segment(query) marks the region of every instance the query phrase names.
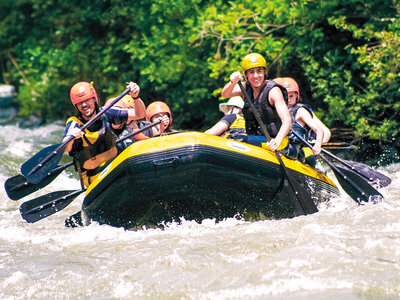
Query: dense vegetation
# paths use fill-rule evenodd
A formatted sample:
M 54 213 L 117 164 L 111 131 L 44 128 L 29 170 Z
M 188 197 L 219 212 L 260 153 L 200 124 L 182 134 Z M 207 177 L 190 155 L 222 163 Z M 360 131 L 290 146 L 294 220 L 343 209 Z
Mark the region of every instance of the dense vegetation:
M 400 17 L 400 5 L 398 1 L 378 0 L 271 1 L 181 0 L 89 1 L 25 0 L 13 1 L 5 0 L 0 2 L 0 81 L 18 86 L 18 100 L 22 117 L 34 114 L 46 120 L 63 119 L 74 111 L 69 101 L 69 89 L 77 81 L 94 81 L 102 101 L 123 91 L 125 81 L 136 80 L 142 88 L 141 95 L 147 104 L 155 100 L 164 100 L 172 107 L 176 128 L 203 130 L 219 119 L 218 104 L 221 89 L 233 71 L 240 70 L 240 59 L 249 52 L 259 52 L 266 57 L 269 67 L 269 77 L 292 76 L 300 82 L 303 101 L 312 104 L 321 118 L 331 127 L 348 127 L 354 129 L 358 136 L 388 143 L 398 140 L 400 129 L 400 76 Z

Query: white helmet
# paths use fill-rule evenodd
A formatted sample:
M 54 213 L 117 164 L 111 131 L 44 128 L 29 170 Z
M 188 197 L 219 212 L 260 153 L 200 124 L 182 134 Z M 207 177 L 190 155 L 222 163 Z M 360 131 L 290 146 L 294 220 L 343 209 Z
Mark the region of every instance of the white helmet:
M 241 109 L 244 107 L 244 102 L 242 98 L 243 97 L 237 96 L 230 98 L 228 102 L 226 103 L 221 103 L 219 106 L 220 112 L 221 110 L 224 114 L 225 113 L 228 111 L 228 106 L 233 106 L 237 107 Z

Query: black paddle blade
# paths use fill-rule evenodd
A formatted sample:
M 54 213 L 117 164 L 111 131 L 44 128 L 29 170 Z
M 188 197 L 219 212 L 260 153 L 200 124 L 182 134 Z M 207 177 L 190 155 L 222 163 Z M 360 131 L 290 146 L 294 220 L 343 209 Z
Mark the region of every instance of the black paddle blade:
M 69 227 L 74 228 L 80 226 L 84 226 L 84 224 L 82 218 L 82 213 L 83 212 L 79 211 L 78 212 L 65 219 L 65 227 Z
M 55 177 L 48 181 L 47 180 L 43 180 L 38 184 L 33 184 L 27 181 L 27 180 L 24 176 L 20 175 L 16 175 L 16 176 L 10 178 L 6 180 L 5 185 L 5 189 L 8 196 L 11 200 L 18 200 L 38 190 L 46 185 L 52 181 Z
M 6 180 L 5 185 L 5 189 L 8 196 L 11 200 L 18 200 L 46 186 L 52 182 L 62 171 L 73 164 L 73 161 L 64 165 L 58 166 L 54 169 L 44 178 L 37 184 L 30 183 L 25 177 L 21 175 L 17 175 L 10 178 Z
M 365 164 L 357 162 L 352 161 L 344 160 L 344 162 L 351 166 L 352 170 L 363 175 L 365 178 L 369 180 L 371 184 L 378 188 L 383 187 L 385 187 L 391 184 L 391 179 L 385 175 L 375 170 L 369 166 Z
M 352 199 L 359 203 L 362 201 L 367 202 L 379 202 L 383 199 L 383 195 L 381 194 L 373 187 L 361 177 L 358 174 L 348 169 L 337 166 L 331 170 L 333 170 L 335 175 L 343 189 Z
M 49 161 L 42 165 L 41 163 L 43 159 L 56 150 L 61 144 L 52 145 L 45 148 L 40 151 L 27 161 L 21 166 L 21 173 L 30 183 L 37 184 L 47 176 L 49 172 L 55 168 L 63 155 L 64 149 L 60 149 Z M 37 169 L 34 173 L 31 171 Z
M 48 194 L 34 199 L 21 204 L 20 209 L 21 216 L 29 223 L 33 223 L 38 221 L 51 215 L 63 209 L 67 206 L 80 194 L 85 190 L 67 190 L 65 191 L 59 191 Z
M 284 177 L 284 186 L 288 186 L 289 198 L 293 207 L 295 216 L 310 214 L 318 212 L 318 209 L 312 199 L 310 194 L 294 177 L 288 174 L 288 169 L 284 165 L 280 155 L 277 151 L 276 155 L 281 166 L 282 173 Z
M 294 208 L 295 216 L 297 216 L 316 213 L 318 210 L 311 197 L 309 192 L 300 184 L 293 178 L 287 177 L 287 179 L 291 188 L 289 188 L 289 196 L 292 204 Z

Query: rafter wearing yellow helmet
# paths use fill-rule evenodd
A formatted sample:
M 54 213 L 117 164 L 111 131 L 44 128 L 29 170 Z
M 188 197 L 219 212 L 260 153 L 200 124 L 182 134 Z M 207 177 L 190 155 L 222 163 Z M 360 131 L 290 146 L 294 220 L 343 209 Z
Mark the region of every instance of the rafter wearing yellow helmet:
M 230 80 L 224 87 L 221 93 L 222 97 L 229 98 L 236 96 L 240 96 L 245 99 L 245 97 L 240 88 L 238 82 L 242 82 L 243 86 L 257 110 L 272 139 L 268 143 L 248 104 L 243 107 L 243 115 L 246 122 L 247 142 L 259 146 L 267 145 L 265 146 L 273 151 L 287 147 L 287 136 L 291 126 L 291 118 L 287 106 L 287 94 L 285 89 L 271 80 L 267 80 L 267 66 L 265 58 L 260 53 L 250 53 L 243 58 L 241 63 L 243 74 L 238 71 L 234 72 L 230 75 Z

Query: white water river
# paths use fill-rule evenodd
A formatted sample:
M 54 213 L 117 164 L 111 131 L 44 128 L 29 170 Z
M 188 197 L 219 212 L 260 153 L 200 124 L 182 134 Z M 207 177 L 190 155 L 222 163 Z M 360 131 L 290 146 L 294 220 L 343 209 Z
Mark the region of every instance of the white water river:
M 82 194 L 65 209 L 34 224 L 27 224 L 19 215 L 19 205 L 23 202 L 55 191 L 81 188 L 72 168 L 58 176 L 50 185 L 18 201 L 13 201 L 8 198 L 3 187 L 0 192 L 0 299 L 400 299 L 400 171 L 400 163 L 394 163 L 377 169 L 392 178 L 392 185 L 378 190 L 386 197 L 382 203 L 359 206 L 342 191 L 342 195 L 319 207 L 320 213 L 291 219 L 250 222 L 230 219 L 217 223 L 213 220 L 204 220 L 201 224 L 183 220 L 182 224 L 168 224 L 166 229 L 145 229 L 137 231 L 128 231 L 94 223 L 87 227 L 69 228 L 64 227 L 64 219 L 79 210 L 84 195 Z M 0 180 L 3 186 L 7 178 L 17 175 L 20 165 L 46 146 L 59 143 L 63 130 L 63 125 L 54 124 L 32 130 L 19 128 L 13 125 L 0 126 Z M 332 179 L 336 180 L 332 173 L 328 173 Z

